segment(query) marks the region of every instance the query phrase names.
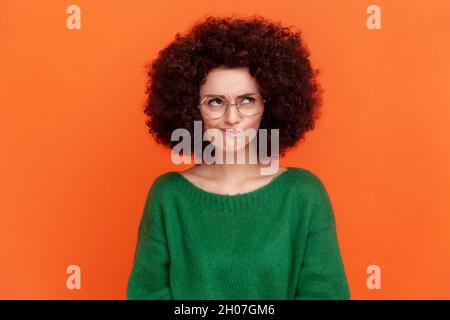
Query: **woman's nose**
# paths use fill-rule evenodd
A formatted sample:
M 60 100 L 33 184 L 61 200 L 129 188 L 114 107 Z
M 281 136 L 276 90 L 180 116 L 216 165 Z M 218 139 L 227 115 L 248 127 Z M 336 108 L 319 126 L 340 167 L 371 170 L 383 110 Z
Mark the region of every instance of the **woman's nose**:
M 230 104 L 225 113 L 225 119 L 227 123 L 232 124 L 240 122 L 241 118 L 240 114 L 236 105 L 234 104 Z

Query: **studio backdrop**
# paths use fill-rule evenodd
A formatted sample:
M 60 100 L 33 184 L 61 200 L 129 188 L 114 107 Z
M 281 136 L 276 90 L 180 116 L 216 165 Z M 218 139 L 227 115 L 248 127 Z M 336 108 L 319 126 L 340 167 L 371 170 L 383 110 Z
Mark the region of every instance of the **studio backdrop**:
M 334 209 L 341 252 L 353 299 L 450 299 L 450 51 L 450 2 L 446 0 L 419 1 L 357 0 L 331 1 L 248 1 L 177 1 L 0 0 L 0 299 L 125 299 L 127 282 L 131 271 L 139 224 L 148 190 L 154 180 L 163 172 L 185 170 L 190 164 L 175 165 L 168 150 L 157 143 L 148 131 L 143 110 L 147 77 L 145 64 L 157 57 L 159 51 L 205 16 L 260 15 L 300 30 L 314 67 L 320 71 L 317 79 L 324 90 L 321 117 L 307 137 L 280 160 L 281 165 L 306 168 L 317 174 L 326 186 Z

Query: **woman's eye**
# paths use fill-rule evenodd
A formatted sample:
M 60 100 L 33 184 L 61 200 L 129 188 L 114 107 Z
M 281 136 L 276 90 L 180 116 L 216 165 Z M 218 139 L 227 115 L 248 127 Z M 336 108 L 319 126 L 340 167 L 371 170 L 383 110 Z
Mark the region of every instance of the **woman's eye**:
M 219 99 L 212 99 L 207 103 L 211 106 L 220 106 L 222 103 L 223 102 Z
M 250 103 L 254 103 L 255 99 L 252 97 L 245 97 L 242 101 L 242 103 L 246 104 Z

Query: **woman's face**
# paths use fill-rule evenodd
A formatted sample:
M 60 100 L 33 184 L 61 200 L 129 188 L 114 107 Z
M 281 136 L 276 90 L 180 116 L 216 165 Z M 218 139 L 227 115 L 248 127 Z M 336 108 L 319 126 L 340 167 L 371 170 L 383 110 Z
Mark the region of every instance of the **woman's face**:
M 225 68 L 221 67 L 211 70 L 208 74 L 205 82 L 200 89 L 200 98 L 202 101 L 205 96 L 224 96 L 218 100 L 206 100 L 206 103 L 214 107 L 218 107 L 224 103 L 225 99 L 232 105 L 227 108 L 224 115 L 217 119 L 205 116 L 202 112 L 203 124 L 205 130 L 214 128 L 219 129 L 222 137 L 222 143 L 218 140 L 208 137 L 208 140 L 215 146 L 216 150 L 235 152 L 247 147 L 251 139 L 239 137 L 246 129 L 254 129 L 257 134 L 263 114 L 264 108 L 261 96 L 255 100 L 250 96 L 245 96 L 238 98 L 241 95 L 251 93 L 259 93 L 258 84 L 255 78 L 251 76 L 247 68 Z M 256 103 L 252 108 L 259 111 L 256 115 L 244 115 L 239 112 L 235 104 L 239 101 Z M 234 134 L 225 128 L 237 129 L 242 131 Z M 250 108 L 246 106 L 241 109 Z

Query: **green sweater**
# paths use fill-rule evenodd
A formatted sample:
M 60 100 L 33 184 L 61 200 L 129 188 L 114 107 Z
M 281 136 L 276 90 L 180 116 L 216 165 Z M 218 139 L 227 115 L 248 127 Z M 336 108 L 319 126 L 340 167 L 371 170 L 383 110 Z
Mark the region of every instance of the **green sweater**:
M 196 186 L 178 172 L 171 171 L 158 176 L 150 187 L 137 233 L 137 242 L 133 265 L 128 281 L 127 299 L 218 299 L 254 300 L 271 299 L 280 300 L 303 299 L 350 299 L 350 293 L 338 242 L 334 213 L 328 194 L 321 180 L 313 172 L 300 168 L 288 166 L 288 170 L 275 177 L 269 184 L 247 193 L 227 195 L 208 192 Z

